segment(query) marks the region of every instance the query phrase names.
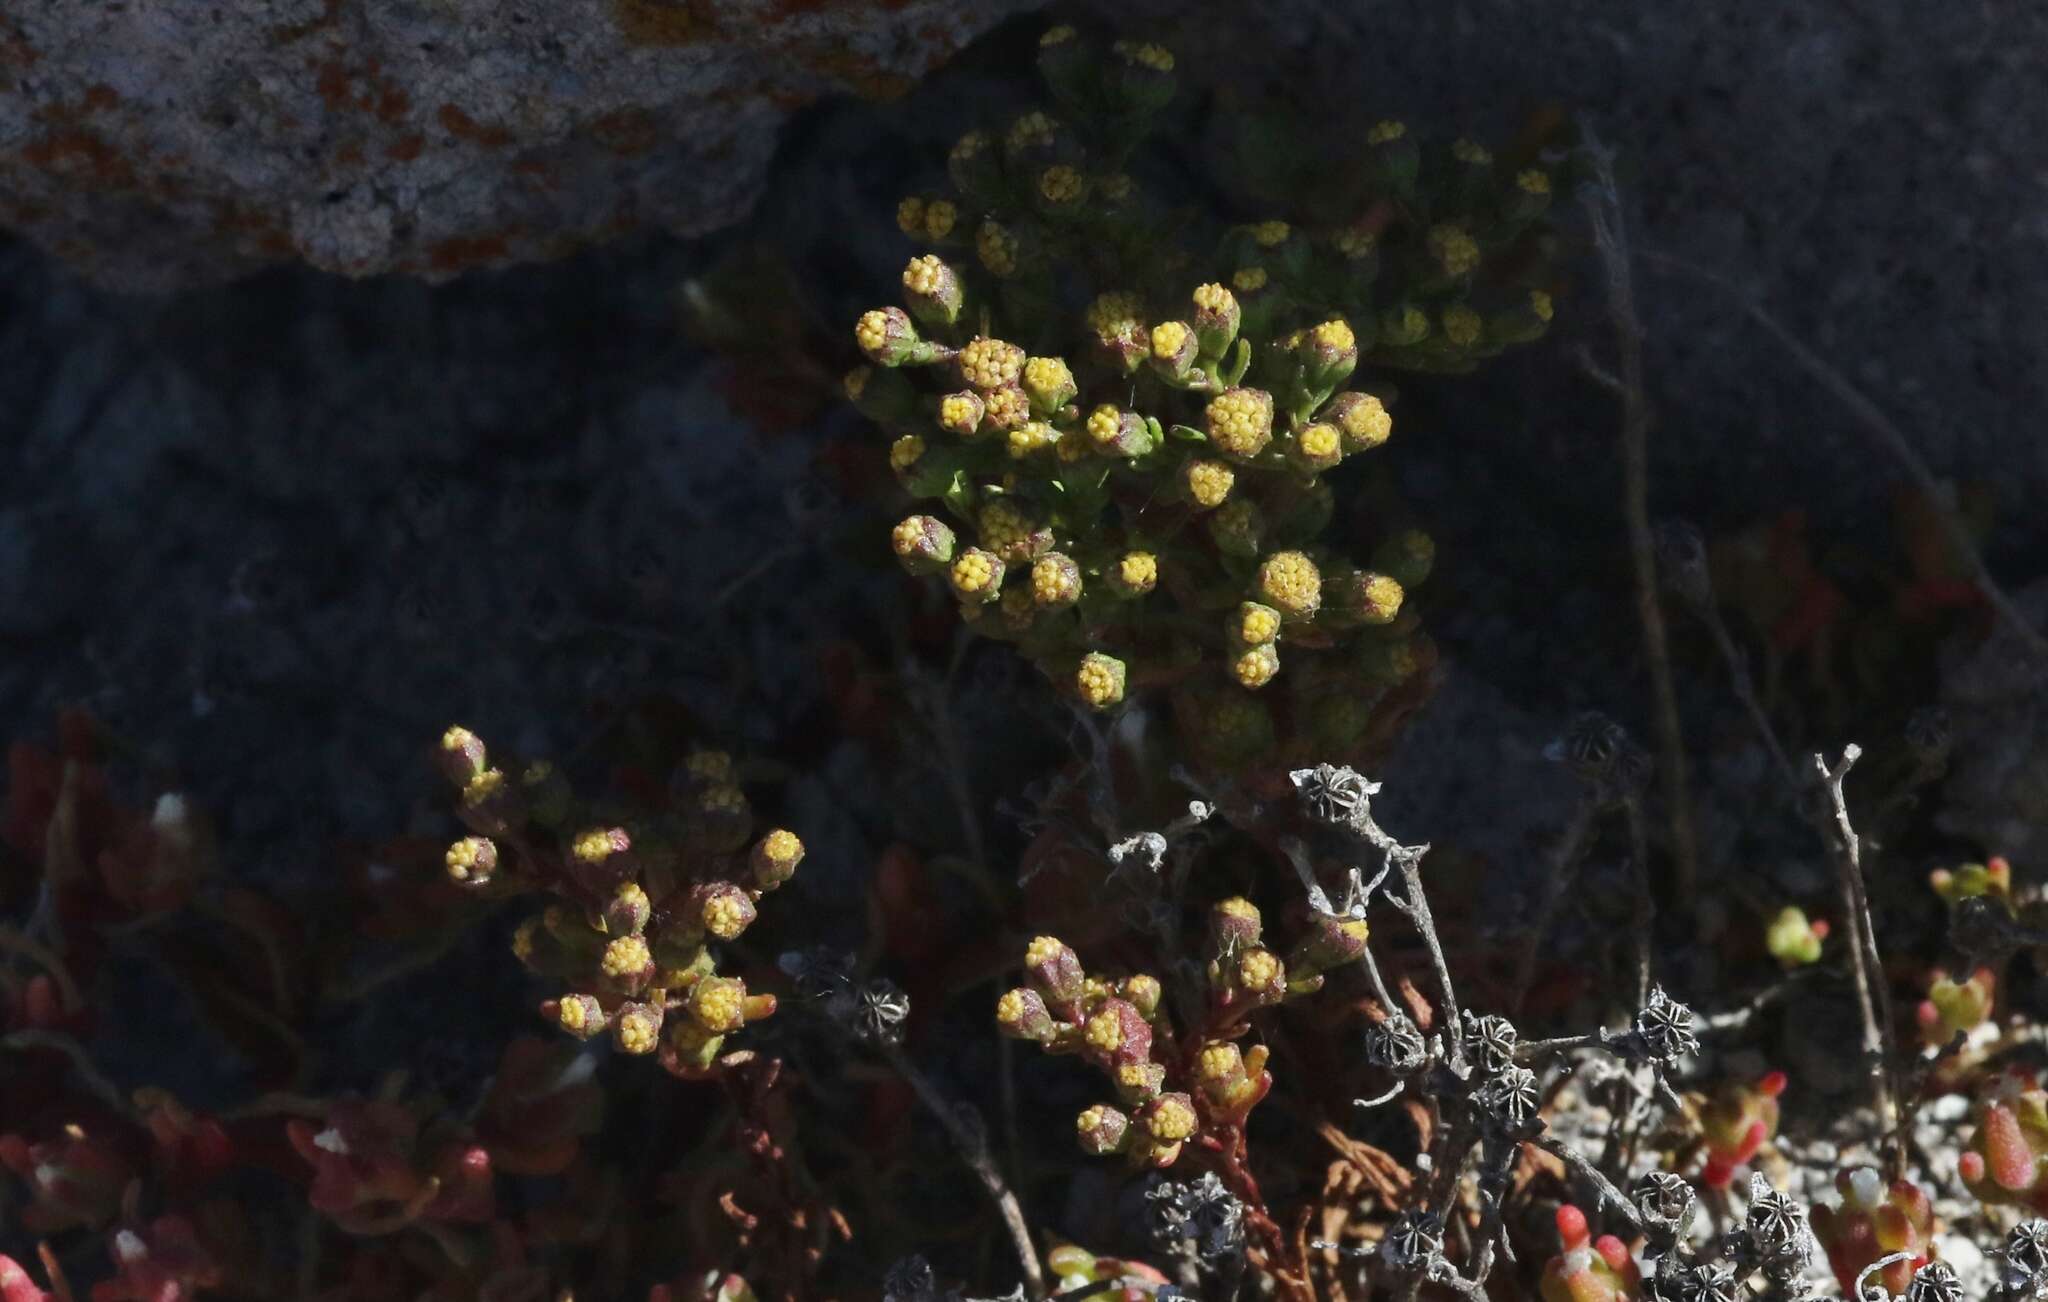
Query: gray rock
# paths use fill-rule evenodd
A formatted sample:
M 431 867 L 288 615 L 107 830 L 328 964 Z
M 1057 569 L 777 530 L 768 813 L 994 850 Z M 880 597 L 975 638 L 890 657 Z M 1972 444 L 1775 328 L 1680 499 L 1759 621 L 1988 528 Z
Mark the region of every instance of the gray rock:
M 758 196 L 780 125 L 793 110 L 826 94 L 894 95 L 1024 0 L 963 0 L 822 4 L 790 0 L 608 0 L 570 7 L 527 0 L 261 0 L 229 5 L 193 0 L 121 7 L 29 0 L 0 14 L 0 226 L 14 227 L 110 288 L 152 290 L 225 278 L 284 261 L 353 276 L 403 271 L 438 281 L 468 269 L 554 258 L 581 245 L 649 227 L 690 234 L 732 223 Z

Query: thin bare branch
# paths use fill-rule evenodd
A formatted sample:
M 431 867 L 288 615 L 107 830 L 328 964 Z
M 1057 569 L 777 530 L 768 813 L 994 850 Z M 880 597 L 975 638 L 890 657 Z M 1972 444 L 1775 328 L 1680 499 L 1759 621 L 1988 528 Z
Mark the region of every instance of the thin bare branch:
M 1632 275 L 1621 200 L 1613 175 L 1612 154 L 1602 146 L 1589 123 L 1581 123 L 1582 138 L 1594 181 L 1581 189 L 1581 198 L 1606 275 L 1608 310 L 1616 341 L 1622 415 L 1620 437 L 1624 487 L 1623 500 L 1638 615 L 1654 690 L 1662 776 L 1670 823 L 1671 847 L 1679 896 L 1688 906 L 1696 898 L 1699 852 L 1691 812 L 1687 761 L 1669 652 L 1669 637 L 1660 603 L 1649 507 L 1648 433 L 1652 417 L 1644 382 L 1643 331 L 1633 298 Z
M 1812 756 L 1813 766 L 1830 800 L 1836 835 L 1833 846 L 1844 910 L 1851 929 L 1851 969 L 1864 1027 L 1864 1053 L 1871 1066 L 1890 1179 L 1903 1176 L 1904 1153 L 1897 1141 L 1899 1112 L 1892 1074 L 1896 1059 L 1890 998 L 1875 940 L 1861 860 L 1862 843 L 1851 822 L 1844 793 L 1845 778 L 1863 752 L 1853 742 L 1844 748 L 1839 764 L 1830 771 L 1823 754 Z

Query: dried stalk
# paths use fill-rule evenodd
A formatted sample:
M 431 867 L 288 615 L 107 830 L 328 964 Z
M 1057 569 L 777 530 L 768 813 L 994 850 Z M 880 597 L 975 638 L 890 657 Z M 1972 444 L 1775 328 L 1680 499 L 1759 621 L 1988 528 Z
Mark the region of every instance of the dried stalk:
M 1582 134 L 1595 181 L 1582 189 L 1581 198 L 1606 275 L 1609 317 L 1615 334 L 1618 362 L 1615 379 L 1622 410 L 1620 438 L 1624 477 L 1623 498 L 1638 615 L 1653 684 L 1664 790 L 1668 810 L 1676 883 L 1680 899 L 1689 907 L 1697 896 L 1698 849 L 1691 813 L 1686 755 L 1669 652 L 1669 639 L 1659 599 L 1653 536 L 1648 507 L 1648 435 L 1651 413 L 1644 385 L 1643 332 L 1633 298 L 1630 258 L 1610 152 L 1602 147 L 1589 124 L 1582 124 Z
M 1845 913 L 1851 929 L 1851 969 L 1864 1027 L 1864 1053 L 1873 1071 L 1877 1105 L 1885 1136 L 1886 1163 L 1890 1178 L 1899 1179 L 1904 1173 L 1904 1152 L 1898 1137 L 1900 1118 L 1892 1076 L 1895 1052 L 1891 1003 L 1874 935 L 1861 859 L 1861 841 L 1850 820 L 1843 789 L 1847 774 L 1861 756 L 1861 748 L 1852 742 L 1844 749 L 1839 765 L 1830 771 L 1822 754 L 1813 755 L 1813 766 L 1827 792 L 1837 835 L 1833 847 Z

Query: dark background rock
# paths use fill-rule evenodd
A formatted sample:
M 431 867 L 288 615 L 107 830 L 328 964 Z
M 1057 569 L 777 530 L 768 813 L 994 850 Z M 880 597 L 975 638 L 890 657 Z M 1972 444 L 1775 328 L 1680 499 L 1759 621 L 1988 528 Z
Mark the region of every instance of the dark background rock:
M 14 227 L 109 289 L 156 290 L 233 277 L 270 264 L 296 263 L 353 277 L 399 271 L 439 281 L 467 270 L 544 260 L 646 228 L 690 236 L 734 222 L 758 196 L 781 123 L 822 94 L 896 95 L 1023 0 L 807 3 L 802 0 L 609 0 L 567 7 L 528 0 L 184 0 L 144 6 L 77 5 L 66 0 L 26 0 L 0 15 L 0 224 Z

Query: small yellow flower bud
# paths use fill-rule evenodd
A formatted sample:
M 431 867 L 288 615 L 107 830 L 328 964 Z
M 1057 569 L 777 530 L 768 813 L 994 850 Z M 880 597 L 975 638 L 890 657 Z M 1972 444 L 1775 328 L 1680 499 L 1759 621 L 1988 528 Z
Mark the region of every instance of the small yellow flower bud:
M 1516 179 L 1517 187 L 1526 194 L 1533 196 L 1547 196 L 1551 194 L 1551 181 L 1549 175 L 1542 170 L 1533 168 L 1518 172 Z
M 914 515 L 903 519 L 891 532 L 892 547 L 899 561 L 908 572 L 921 575 L 935 573 L 944 568 L 953 558 L 956 539 L 952 529 L 934 517 L 927 515 Z
M 599 1001 L 591 995 L 571 993 L 552 1002 L 554 1019 L 560 1028 L 571 1035 L 587 1039 L 602 1031 L 608 1019 Z M 546 1013 L 548 1008 L 544 1005 L 542 1012 Z
M 1018 118 L 1012 125 L 1006 138 L 1006 147 L 1013 153 L 1050 147 L 1060 124 L 1057 120 L 1042 111 L 1033 110 Z
M 1291 232 L 1291 228 L 1285 221 L 1269 220 L 1254 225 L 1250 230 L 1255 242 L 1262 248 L 1275 248 L 1285 242 Z
M 1006 279 L 1016 275 L 1019 263 L 1019 243 L 1016 237 L 997 221 L 987 218 L 977 230 L 975 243 L 977 254 L 985 268 L 998 278 Z
M 1277 648 L 1271 643 L 1243 649 L 1231 662 L 1231 673 L 1240 686 L 1253 690 L 1261 689 L 1278 674 L 1280 663 Z
M 1262 390 L 1247 388 L 1231 388 L 1211 399 L 1207 407 L 1209 441 L 1224 455 L 1237 461 L 1250 461 L 1266 448 L 1272 436 L 1273 402 L 1271 395 Z
M 1210 938 L 1219 954 L 1227 955 L 1258 945 L 1262 932 L 1262 914 L 1252 902 L 1242 897 L 1230 897 L 1211 905 L 1209 920 Z
M 1032 559 L 1049 545 L 1049 537 L 1012 497 L 998 497 L 984 506 L 977 519 L 980 545 L 1007 564 L 1020 564 Z
M 1460 347 L 1468 347 L 1479 341 L 1484 329 L 1484 321 L 1480 314 L 1465 304 L 1453 304 L 1444 308 L 1441 314 L 1441 322 L 1444 335 L 1452 343 Z
M 1026 361 L 1022 375 L 1022 386 L 1036 412 L 1050 414 L 1058 411 L 1074 398 L 1078 390 L 1072 371 L 1064 359 L 1057 357 L 1033 357 Z
M 660 1010 L 646 1005 L 635 1004 L 625 1008 L 613 1022 L 612 1029 L 616 1045 L 623 1052 L 636 1055 L 651 1053 L 657 1048 L 663 1018 Z
M 1253 949 L 1241 954 L 1238 964 L 1238 979 L 1246 989 L 1261 991 L 1273 989 L 1279 985 L 1283 969 L 1279 957 L 1267 949 Z
M 985 413 L 985 424 L 988 429 L 1005 432 L 1021 427 L 1029 421 L 1031 414 L 1030 401 L 1022 389 L 1013 384 L 994 390 L 987 395 Z
M 804 857 L 805 847 L 797 835 L 785 829 L 773 829 L 757 841 L 749 855 L 754 886 L 765 891 L 775 889 L 792 877 Z
M 1074 604 L 1082 595 L 1083 583 L 1078 566 L 1072 559 L 1058 552 L 1049 552 L 1034 563 L 1030 576 L 1032 600 L 1041 607 L 1062 607 Z
M 1348 391 L 1333 398 L 1323 413 L 1324 420 L 1337 426 L 1344 440 L 1344 450 L 1348 455 L 1370 450 L 1385 442 L 1391 433 L 1392 420 L 1379 398 L 1369 394 Z
M 503 794 L 505 787 L 505 777 L 502 770 L 493 768 L 478 772 L 464 785 L 461 798 L 464 805 L 473 808 L 481 806 Z
M 998 338 L 976 337 L 960 350 L 958 364 L 963 380 L 977 389 L 988 391 L 1014 384 L 1020 377 L 1025 358 L 1024 350 Z
M 1131 1105 L 1140 1105 L 1157 1096 L 1163 1088 L 1165 1077 L 1164 1065 L 1146 1060 L 1121 1063 L 1115 1069 L 1114 1078 L 1120 1097 Z
M 1262 646 L 1275 640 L 1280 632 L 1282 622 L 1279 612 L 1268 606 L 1253 602 L 1246 602 L 1240 605 L 1233 633 L 1237 641 L 1247 647 Z
M 1210 460 L 1192 460 L 1185 465 L 1182 472 L 1182 481 L 1188 497 L 1197 507 L 1206 510 L 1220 506 L 1228 498 L 1236 478 L 1231 467 L 1222 462 Z
M 445 730 L 440 743 L 441 762 L 452 780 L 459 785 L 467 783 L 485 769 L 487 758 L 486 746 L 477 735 L 465 727 L 455 726 Z
M 1135 343 L 1144 332 L 1142 304 L 1137 295 L 1127 292 L 1115 291 L 1102 294 L 1092 301 L 1086 312 L 1087 325 L 1100 341 L 1106 345 L 1121 342 Z
M 1346 626 L 1356 624 L 1382 626 L 1392 623 L 1398 615 L 1405 597 L 1403 586 L 1390 575 L 1368 571 L 1351 571 L 1340 575 L 1328 587 L 1330 614 L 1339 623 Z
M 1292 459 L 1303 469 L 1311 473 L 1319 473 L 1338 465 L 1344 455 L 1343 438 L 1336 426 L 1326 423 L 1314 423 L 1303 429 L 1292 446 Z
M 1547 323 L 1553 318 L 1553 306 L 1551 297 L 1548 293 L 1541 291 L 1530 291 L 1528 298 L 1529 306 L 1539 320 Z
M 1003 561 L 992 553 L 979 548 L 969 548 L 956 557 L 948 573 L 954 593 L 962 602 L 985 603 L 998 599 L 1005 570 Z
M 1041 196 L 1049 205 L 1062 206 L 1076 202 L 1083 196 L 1086 186 L 1085 180 L 1074 167 L 1064 164 L 1057 164 L 1044 170 L 1039 176 L 1038 187 Z
M 855 341 L 862 352 L 875 364 L 886 367 L 895 367 L 931 357 L 930 346 L 921 342 L 909 315 L 899 308 L 887 307 L 865 312 L 856 322 Z
M 1007 450 L 1010 458 L 1021 460 L 1050 449 L 1058 440 L 1058 432 L 1050 425 L 1041 421 L 1031 421 L 1009 431 L 1007 437 Z
M 1113 405 L 1097 406 L 1088 419 L 1085 427 L 1090 438 L 1100 447 L 1107 447 L 1113 444 L 1117 436 L 1121 412 Z
M 615 935 L 639 934 L 651 918 L 651 902 L 645 891 L 637 882 L 628 881 L 620 884 L 602 915 L 605 930 Z
M 1139 1010 L 1140 1014 L 1149 1018 L 1156 1012 L 1163 994 L 1163 988 L 1157 977 L 1148 974 L 1140 973 L 1125 978 L 1120 987 L 1121 996 Z
M 1377 233 L 1371 228 L 1363 224 L 1354 224 L 1341 229 L 1334 238 L 1335 247 L 1341 256 L 1350 261 L 1356 261 L 1371 256 L 1377 249 Z
M 1046 49 L 1073 41 L 1077 34 L 1076 28 L 1070 24 L 1059 24 L 1047 30 L 1040 38 L 1040 46 Z
M 1105 654 L 1092 652 L 1084 656 L 1076 673 L 1075 686 L 1082 701 L 1093 709 L 1105 710 L 1121 702 L 1125 690 L 1127 670 L 1122 661 Z
M 1004 1034 L 1014 1038 L 1043 1041 L 1054 1032 L 1054 1023 L 1042 997 L 1036 991 L 1020 987 L 1009 991 L 999 998 L 996 1011 L 996 1020 L 999 1028 Z
M 1263 289 L 1267 285 L 1269 277 L 1265 267 L 1252 265 L 1239 268 L 1232 276 L 1232 284 L 1238 293 L 1251 294 Z
M 607 976 L 616 981 L 653 967 L 653 952 L 647 951 L 647 943 L 638 936 L 621 936 L 604 947 L 604 958 L 597 963 Z
M 1241 1052 L 1235 1044 L 1227 1041 L 1205 1045 L 1198 1055 L 1196 1066 L 1196 1078 L 1203 1083 L 1222 1083 L 1243 1074 L 1243 1062 Z
M 987 406 L 981 396 L 970 389 L 941 396 L 938 407 L 938 423 L 946 431 L 964 439 L 971 439 L 979 430 Z
M 1119 1010 L 1113 1007 L 1104 1009 L 1089 1018 L 1083 1028 L 1083 1039 L 1090 1047 L 1103 1054 L 1111 1054 L 1121 1047 L 1123 1040 L 1122 1018 Z
M 1141 596 L 1153 590 L 1157 583 L 1158 573 L 1157 559 L 1151 552 L 1132 551 L 1124 554 L 1119 560 L 1110 578 L 1112 588 L 1125 597 Z
M 714 977 L 703 978 L 691 989 L 688 1006 L 691 1016 L 704 1030 L 714 1034 L 724 1034 L 740 1029 L 745 1023 L 747 1002 L 744 985 L 738 978 Z
M 1221 358 L 1236 339 L 1242 316 L 1241 307 L 1231 290 L 1216 282 L 1198 286 L 1191 295 L 1193 307 L 1192 321 L 1198 340 L 1198 355 L 1207 358 Z
M 922 228 L 925 216 L 925 200 L 916 196 L 909 196 L 900 200 L 896 210 L 896 221 L 902 233 L 906 235 L 916 235 Z
M 445 862 L 448 875 L 452 880 L 465 885 L 484 885 L 491 879 L 498 862 L 496 845 L 487 838 L 472 836 L 454 842 L 446 852 Z
M 1171 362 L 1180 354 L 1188 342 L 1191 332 L 1187 324 L 1177 321 L 1166 321 L 1152 328 L 1150 336 L 1151 353 L 1154 359 L 1163 362 Z
M 1091 1155 L 1102 1156 L 1117 1152 L 1122 1146 L 1128 1126 L 1128 1118 L 1115 1108 L 1097 1104 L 1081 1112 L 1076 1119 L 1077 1138 L 1083 1150 Z
M 1191 1101 L 1184 1094 L 1162 1094 L 1148 1106 L 1144 1119 L 1145 1128 L 1153 1138 L 1164 1143 L 1175 1143 L 1193 1136 L 1200 1125 Z
M 1477 244 L 1466 231 L 1456 225 L 1440 224 L 1430 230 L 1427 240 L 1431 252 L 1447 275 L 1454 276 L 1465 276 L 1477 266 L 1481 255 Z
M 928 203 L 924 212 L 923 228 L 926 235 L 933 240 L 941 240 L 949 236 L 957 221 L 957 206 L 950 201 L 936 198 Z
M 1483 166 L 1491 163 L 1492 155 L 1486 148 L 1471 139 L 1461 137 L 1452 144 L 1452 155 L 1457 161 L 1473 166 Z
M 1310 558 L 1298 551 L 1275 553 L 1263 562 L 1258 573 L 1258 585 L 1262 600 L 1292 620 L 1312 618 L 1321 604 L 1321 572 Z
M 743 889 L 730 882 L 717 882 L 697 886 L 692 892 L 697 909 L 698 922 L 706 933 L 721 940 L 730 941 L 741 935 L 757 916 L 757 908 Z
M 625 831 L 619 828 L 598 828 L 587 830 L 577 835 L 571 843 L 571 855 L 581 863 L 592 866 L 601 865 L 612 856 L 629 848 L 629 839 Z
M 926 449 L 925 441 L 920 435 L 906 434 L 899 437 L 892 443 L 889 454 L 890 465 L 899 473 L 906 472 L 915 466 L 922 457 Z
M 1407 134 L 1405 124 L 1397 120 L 1383 120 L 1369 130 L 1367 136 L 1368 143 L 1375 145 L 1387 144 L 1402 138 Z

